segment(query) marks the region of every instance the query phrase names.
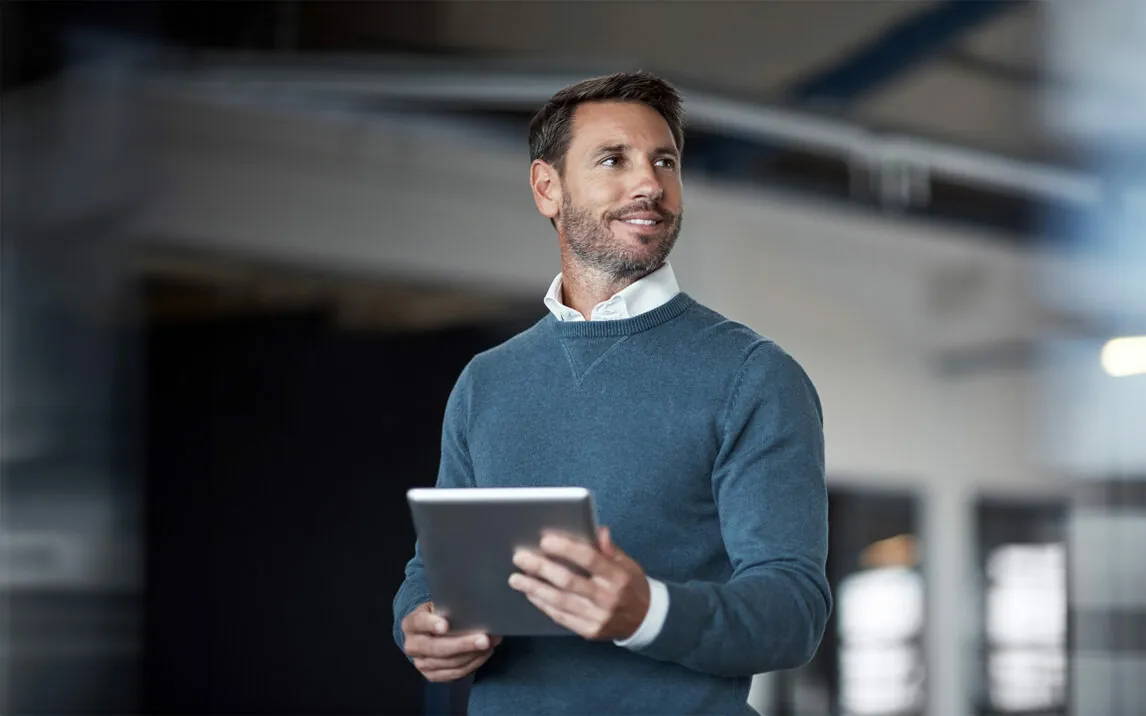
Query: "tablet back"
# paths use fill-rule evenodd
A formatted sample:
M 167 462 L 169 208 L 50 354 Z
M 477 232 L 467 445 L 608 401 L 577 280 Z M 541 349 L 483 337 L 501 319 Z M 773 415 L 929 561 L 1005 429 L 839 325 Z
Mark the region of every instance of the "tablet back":
M 560 530 L 596 542 L 595 504 L 588 490 L 581 488 L 466 488 L 462 489 L 415 489 L 407 493 L 427 580 L 435 608 L 450 621 L 451 631 L 480 630 L 499 636 L 569 635 L 570 631 L 555 623 L 508 584 L 509 577 L 516 569 L 511 560 L 517 547 L 537 548 L 543 531 Z

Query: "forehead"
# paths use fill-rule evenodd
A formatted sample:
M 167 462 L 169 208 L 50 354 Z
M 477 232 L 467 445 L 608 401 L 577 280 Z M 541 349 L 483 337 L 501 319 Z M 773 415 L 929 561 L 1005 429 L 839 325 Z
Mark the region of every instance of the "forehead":
M 628 145 L 639 148 L 674 147 L 675 142 L 667 121 L 653 108 L 638 102 L 592 102 L 579 105 L 573 114 L 570 151 L 590 151 L 599 146 Z

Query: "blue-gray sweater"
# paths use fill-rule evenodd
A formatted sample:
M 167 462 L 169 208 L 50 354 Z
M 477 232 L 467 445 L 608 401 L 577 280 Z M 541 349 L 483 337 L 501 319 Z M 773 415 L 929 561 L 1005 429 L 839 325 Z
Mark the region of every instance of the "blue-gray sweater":
M 651 645 L 638 651 L 576 637 L 506 638 L 475 676 L 470 701 L 470 716 L 526 714 L 744 714 L 751 675 L 807 663 L 818 646 L 832 604 L 825 569 L 827 525 L 822 418 L 818 396 L 802 368 L 776 344 L 706 308 L 683 292 L 661 307 L 627 320 L 562 323 L 550 316 L 505 343 L 475 357 L 461 374 L 446 407 L 438 486 L 584 486 L 594 492 L 600 523 L 610 527 L 615 543 L 667 587 L 671 603 L 662 631 Z M 431 599 L 417 549 L 394 601 L 395 638 L 402 646 L 401 621 L 415 606 Z

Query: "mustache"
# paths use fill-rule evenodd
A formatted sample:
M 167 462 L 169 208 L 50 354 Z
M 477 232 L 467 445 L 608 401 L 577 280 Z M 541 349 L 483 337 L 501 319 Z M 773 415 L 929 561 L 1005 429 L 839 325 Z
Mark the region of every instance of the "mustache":
M 664 221 L 671 219 L 675 219 L 676 215 L 668 211 L 658 202 L 650 200 L 639 200 L 609 214 L 607 218 L 610 220 L 617 220 L 629 215 L 636 213 L 642 213 L 646 212 L 656 214 L 659 220 Z

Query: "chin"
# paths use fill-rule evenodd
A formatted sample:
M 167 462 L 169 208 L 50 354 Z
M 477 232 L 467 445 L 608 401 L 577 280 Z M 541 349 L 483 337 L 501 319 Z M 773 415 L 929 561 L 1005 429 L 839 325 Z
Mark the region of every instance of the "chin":
M 633 251 L 627 252 L 627 259 L 629 263 L 635 266 L 648 267 L 658 267 L 664 262 L 667 257 L 666 253 L 658 248 L 645 251 Z
M 667 238 L 667 231 L 659 230 L 658 231 L 649 233 L 640 233 L 625 231 L 619 232 L 613 231 L 612 235 L 617 244 L 623 246 L 654 246 L 663 243 Z

